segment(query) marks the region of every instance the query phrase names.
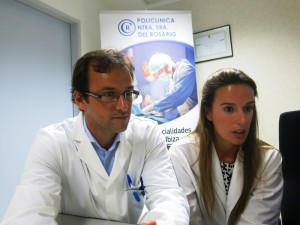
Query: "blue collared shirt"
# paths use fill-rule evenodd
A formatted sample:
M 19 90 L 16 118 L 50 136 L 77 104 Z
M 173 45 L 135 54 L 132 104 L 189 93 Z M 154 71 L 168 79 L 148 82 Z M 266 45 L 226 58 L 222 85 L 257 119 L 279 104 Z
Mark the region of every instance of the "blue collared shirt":
M 121 138 L 121 133 L 118 133 L 111 147 L 107 150 L 101 147 L 92 135 L 86 125 L 85 119 L 84 118 L 83 123 L 85 131 L 95 150 L 107 173 L 109 176 L 113 167 L 115 156 L 115 154 Z

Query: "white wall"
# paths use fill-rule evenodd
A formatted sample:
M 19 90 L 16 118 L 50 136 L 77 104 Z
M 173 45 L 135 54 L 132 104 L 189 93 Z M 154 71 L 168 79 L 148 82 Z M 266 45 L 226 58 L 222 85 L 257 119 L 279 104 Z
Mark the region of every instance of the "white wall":
M 257 102 L 259 117 L 260 134 L 262 139 L 278 148 L 279 147 L 278 136 L 278 122 L 280 113 L 292 110 L 300 110 L 300 44 L 299 40 L 300 32 L 300 5 L 298 0 L 291 0 L 287 1 L 277 0 L 228 0 L 224 1 L 218 0 L 186 0 L 179 3 L 167 6 L 162 9 L 179 10 L 192 10 L 193 28 L 194 32 L 197 32 L 229 24 L 231 25 L 232 40 L 234 56 L 230 58 L 201 63 L 196 65 L 199 90 L 202 86 L 207 76 L 216 70 L 223 67 L 235 67 L 241 69 L 253 78 L 257 82 L 259 98 Z
M 0 222 L 16 188 L 20 181 L 21 177 L 30 147 L 37 132 L 40 128 L 53 123 L 57 123 L 67 117 L 72 117 L 73 113 L 73 105 L 71 100 L 70 89 L 71 72 L 70 25 L 66 23 L 19 3 L 18 1 L 14 1 L 0 0 L 0 94 L 2 101 L 0 113 L 0 125 L 1 129 L 0 142 Z
M 28 5 L 62 20 L 71 24 L 73 23 L 78 25 L 79 39 L 79 56 L 80 56 L 89 51 L 94 50 L 100 47 L 100 38 L 99 15 L 99 10 L 107 10 L 107 6 L 99 0 L 50 0 L 18 0 Z

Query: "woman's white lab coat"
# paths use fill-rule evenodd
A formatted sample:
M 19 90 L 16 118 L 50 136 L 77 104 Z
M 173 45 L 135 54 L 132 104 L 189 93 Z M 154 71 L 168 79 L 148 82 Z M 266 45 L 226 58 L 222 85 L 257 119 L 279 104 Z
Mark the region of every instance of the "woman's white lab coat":
M 258 179 L 256 179 L 249 201 L 237 224 L 240 225 L 264 225 L 277 225 L 279 219 L 283 185 L 283 180 L 281 168 L 282 158 L 280 153 L 274 149 L 268 149 L 263 160 L 262 168 Z M 199 150 L 194 140 L 194 136 L 190 135 L 185 137 L 173 144 L 170 149 L 170 153 L 172 162 L 178 179 L 179 185 L 183 187 L 189 202 L 191 215 L 190 224 L 198 224 L 209 225 L 213 224 L 209 220 L 199 190 L 199 186 L 195 176 L 200 177 L 199 165 L 196 162 Z M 226 198 L 225 186 L 219 160 L 215 149 L 213 149 L 213 154 L 212 158 L 213 166 L 213 173 L 215 189 L 215 205 L 213 211 L 216 222 L 214 225 L 226 225 L 230 215 L 240 196 L 243 186 L 243 167 L 242 152 L 240 151 L 236 160 L 230 184 L 228 196 Z
M 116 153 L 113 168 L 110 176 L 108 176 L 98 156 L 86 134 L 83 127 L 83 113 L 78 116 L 61 123 L 49 126 L 40 130 L 32 146 L 22 179 L 21 183 L 18 187 L 1 225 L 12 224 L 27 224 L 56 224 L 55 217 L 60 213 L 132 223 L 138 223 L 151 220 L 156 220 L 158 224 L 189 224 L 189 207 L 182 189 L 178 186 L 163 136 L 156 122 L 132 115 L 127 129 L 123 134 Z M 147 198 L 143 198 L 141 190 L 134 190 L 134 186 L 141 187 L 140 180 L 141 176 L 144 183 Z M 142 215 L 144 199 L 149 211 L 146 217 Z M 132 181 L 132 187 L 128 185 L 127 173 Z

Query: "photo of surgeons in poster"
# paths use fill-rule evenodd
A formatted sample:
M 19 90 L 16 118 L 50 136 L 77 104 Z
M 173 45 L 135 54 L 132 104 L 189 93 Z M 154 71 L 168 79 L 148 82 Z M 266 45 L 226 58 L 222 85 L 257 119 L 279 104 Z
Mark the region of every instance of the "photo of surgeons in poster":
M 139 98 L 134 101 L 132 111 L 134 115 L 150 118 L 161 124 L 167 123 L 185 115 L 198 104 L 194 58 L 194 53 L 193 48 L 176 42 L 166 41 L 156 41 L 137 45 L 126 49 L 124 51 L 132 61 L 135 67 L 135 87 L 140 93 Z

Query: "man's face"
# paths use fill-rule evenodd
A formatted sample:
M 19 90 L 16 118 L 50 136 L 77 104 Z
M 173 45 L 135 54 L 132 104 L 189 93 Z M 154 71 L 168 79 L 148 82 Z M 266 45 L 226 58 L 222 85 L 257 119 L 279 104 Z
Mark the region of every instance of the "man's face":
M 104 102 L 92 96 L 88 96 L 88 101 L 82 98 L 81 102 L 76 102 L 79 108 L 84 111 L 87 127 L 98 142 L 100 138 L 114 138 L 117 133 L 125 131 L 127 127 L 130 118 L 132 102 L 125 100 L 122 94 L 121 97 L 115 102 Z M 133 90 L 133 81 L 129 72 L 127 68 L 111 68 L 108 72 L 104 73 L 95 72 L 91 66 L 89 69 L 89 92 L 100 94 L 108 93 L 115 92 L 113 93 L 123 94 L 124 92 Z

